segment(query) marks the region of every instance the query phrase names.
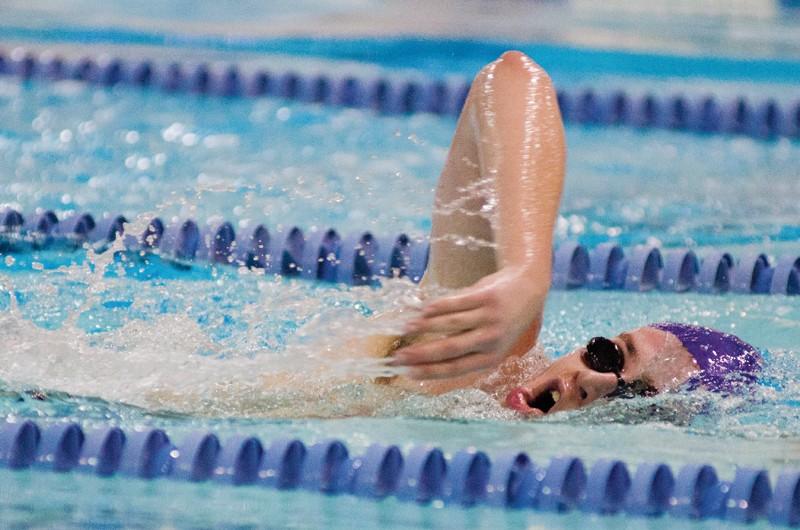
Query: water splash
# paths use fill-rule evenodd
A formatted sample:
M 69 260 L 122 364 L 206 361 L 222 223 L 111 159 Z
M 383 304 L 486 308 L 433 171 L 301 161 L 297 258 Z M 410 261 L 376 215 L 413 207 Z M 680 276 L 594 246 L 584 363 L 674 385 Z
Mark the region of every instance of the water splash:
M 247 417 L 322 418 L 353 416 L 403 416 L 476 420 L 517 421 L 517 415 L 499 405 L 505 391 L 544 368 L 543 356 L 530 355 L 488 377 L 480 386 L 431 397 L 372 382 L 377 377 L 395 374 L 379 359 L 365 359 L 361 352 L 347 350 L 354 338 L 376 333 L 399 333 L 406 315 L 412 315 L 420 303 L 420 291 L 407 281 L 390 281 L 381 289 L 325 286 L 201 266 L 182 271 L 153 256 L 149 276 L 138 278 L 120 274 L 112 254 L 87 253 L 85 263 L 52 268 L 59 261 L 44 254 L 21 258 L 0 273 L 0 310 L 0 385 L 9 398 L 0 398 L 6 413 L 21 414 L 27 406 L 43 407 L 46 414 L 87 407 L 86 397 L 101 398 L 88 408 L 98 414 L 118 414 L 122 403 L 158 414 L 180 413 L 198 417 Z M 800 390 L 796 367 L 797 311 L 784 297 L 633 295 L 627 293 L 557 292 L 551 298 L 541 344 L 548 356 L 559 356 L 598 332 L 611 334 L 649 322 L 680 316 L 729 330 L 735 321 L 740 335 L 767 350 L 767 368 L 761 383 L 746 395 L 728 397 L 706 392 L 664 394 L 650 398 L 599 402 L 589 408 L 544 418 L 544 422 L 596 425 L 623 423 L 661 423 L 708 435 L 766 439 L 800 434 Z M 36 389 L 49 396 L 43 405 L 24 392 Z M 46 264 L 44 271 L 26 269 L 31 259 Z M 766 337 L 759 330 L 766 322 L 775 332 Z M 604 317 L 595 317 L 596 307 L 602 307 Z M 379 318 L 397 312 L 399 319 Z

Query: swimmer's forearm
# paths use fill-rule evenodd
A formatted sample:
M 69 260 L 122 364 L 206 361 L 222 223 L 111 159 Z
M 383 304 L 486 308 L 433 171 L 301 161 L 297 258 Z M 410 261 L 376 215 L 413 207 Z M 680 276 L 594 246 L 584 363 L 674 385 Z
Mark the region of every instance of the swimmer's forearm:
M 484 74 L 484 90 L 476 102 L 477 120 L 481 173 L 496 180 L 497 217 L 493 229 L 501 268 L 510 266 L 525 269 L 527 276 L 539 283 L 549 283 L 552 255 L 553 233 L 563 187 L 565 168 L 565 151 L 564 132 L 555 92 L 550 79 L 540 67 L 522 54 L 506 57 L 497 64 L 495 71 Z M 502 69 L 521 69 L 512 61 L 520 61 L 529 75 L 515 75 Z
M 394 353 L 392 363 L 408 367 L 408 376 L 414 379 L 450 378 L 495 367 L 509 355 L 521 355 L 535 344 L 541 326 L 544 304 L 550 284 L 553 232 L 563 184 L 565 163 L 564 134 L 555 94 L 548 75 L 520 52 L 509 52 L 482 70 L 473 85 L 463 119 L 468 119 L 479 164 L 481 185 L 492 184 L 493 195 L 485 199 L 495 248 L 496 271 L 455 293 L 427 302 L 420 317 L 407 324 L 406 334 L 440 334 L 440 337 L 403 347 Z M 463 148 L 458 155 L 469 157 L 469 150 Z

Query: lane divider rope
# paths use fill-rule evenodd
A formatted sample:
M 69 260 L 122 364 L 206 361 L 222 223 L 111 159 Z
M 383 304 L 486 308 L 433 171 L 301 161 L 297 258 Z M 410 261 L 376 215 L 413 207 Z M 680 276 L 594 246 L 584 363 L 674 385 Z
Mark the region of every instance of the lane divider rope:
M 284 490 L 301 488 L 333 495 L 346 494 L 378 500 L 392 495 L 404 501 L 426 504 L 438 501 L 451 506 L 487 505 L 502 508 L 564 512 L 574 510 L 603 515 L 670 516 L 681 519 L 719 519 L 749 523 L 764 519 L 779 526 L 800 526 L 800 469 L 783 469 L 772 482 L 766 470 L 738 467 L 731 481 L 721 480 L 710 464 L 686 464 L 675 473 L 664 463 L 642 462 L 633 470 L 619 459 L 600 459 L 589 467 L 579 458 L 568 456 L 555 457 L 542 466 L 532 461 L 525 452 L 507 452 L 494 457 L 470 447 L 447 457 L 440 448 L 418 445 L 403 453 L 397 445 L 371 444 L 363 454 L 353 455 L 340 440 L 330 439 L 307 446 L 301 440 L 285 438 L 265 443 L 253 436 L 235 436 L 222 441 L 212 432 L 191 432 L 176 442 L 160 428 L 122 429 L 113 425 L 85 431 L 76 423 L 38 424 L 29 420 L 0 424 L 0 467 L 16 470 L 29 469 L 92 474 L 104 477 L 118 475 L 150 480 L 162 477 L 182 481 L 261 486 Z
M 374 76 L 353 74 L 301 73 L 290 69 L 255 69 L 233 64 L 162 62 L 147 59 L 133 60 L 104 56 L 69 59 L 47 52 L 38 54 L 20 47 L 8 52 L 0 51 L 0 73 L 27 79 L 55 80 L 72 79 L 107 87 L 119 84 L 157 88 L 167 91 L 230 97 L 249 97 L 272 96 L 325 105 L 366 108 L 389 114 L 426 112 L 444 115 L 459 115 L 471 84 L 465 80 L 423 79 L 419 77 Z M 658 128 L 700 132 L 738 134 L 761 138 L 800 137 L 800 99 L 791 104 L 771 98 L 756 100 L 743 96 L 674 93 L 670 94 L 646 93 L 642 94 L 625 90 L 571 89 L 561 88 L 557 93 L 563 119 L 571 122 L 602 125 L 626 125 L 644 128 Z
M 193 260 L 262 270 L 266 273 L 329 282 L 357 285 L 378 285 L 381 278 L 405 277 L 414 282 L 420 281 L 427 265 L 429 245 L 426 237 L 397 236 L 379 237 L 367 231 L 342 236 L 334 228 L 307 232 L 297 226 L 272 231 L 260 223 L 237 232 L 232 223 L 224 221 L 213 224 L 202 224 L 190 219 L 163 220 L 157 217 L 150 219 L 141 235 L 125 232 L 127 220 L 123 215 L 95 217 L 88 213 L 78 213 L 59 219 L 54 212 L 47 210 L 25 215 L 13 209 L 0 210 L 0 253 L 8 254 L 28 252 L 46 248 L 76 250 L 88 245 L 101 252 L 120 236 L 127 250 L 141 256 L 156 252 L 164 258 L 186 266 Z M 764 252 L 750 251 L 736 259 L 732 254 L 713 248 L 705 248 L 701 257 L 693 249 L 683 248 L 663 250 L 651 245 L 643 245 L 627 250 L 614 243 L 603 243 L 592 249 L 568 240 L 554 250 L 552 284 L 555 289 L 621 290 L 639 292 L 658 290 L 671 292 L 738 293 L 798 295 L 800 291 L 800 255 L 786 255 L 773 260 Z

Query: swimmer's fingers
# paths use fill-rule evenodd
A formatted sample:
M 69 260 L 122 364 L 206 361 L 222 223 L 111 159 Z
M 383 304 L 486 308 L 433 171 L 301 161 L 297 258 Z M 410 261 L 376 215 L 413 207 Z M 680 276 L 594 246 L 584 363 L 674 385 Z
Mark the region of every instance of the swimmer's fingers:
M 408 334 L 437 333 L 453 333 L 476 328 L 486 320 L 486 312 L 480 308 L 468 310 L 431 317 L 424 317 L 413 320 L 408 323 L 404 331 Z
M 477 353 L 442 362 L 418 365 L 412 366 L 404 375 L 412 379 L 420 380 L 433 379 L 444 379 L 459 376 L 486 369 L 491 368 L 496 364 L 496 360 L 492 354 Z
M 417 343 L 397 350 L 393 355 L 393 365 L 406 366 L 429 363 L 435 363 L 450 360 L 476 352 L 485 351 L 497 341 L 496 332 L 491 328 L 483 328 L 469 331 L 440 339 Z
M 451 313 L 466 311 L 478 308 L 486 305 L 487 293 L 485 289 L 468 289 L 456 294 L 447 296 L 433 300 L 424 306 L 422 310 L 422 317 L 428 318 Z

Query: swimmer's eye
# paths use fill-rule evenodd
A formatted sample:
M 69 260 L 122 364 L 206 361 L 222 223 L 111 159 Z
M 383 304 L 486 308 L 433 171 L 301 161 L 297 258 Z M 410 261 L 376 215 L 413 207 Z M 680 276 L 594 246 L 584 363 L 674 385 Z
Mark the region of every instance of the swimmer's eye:
M 605 397 L 613 398 L 618 397 L 622 398 L 645 397 L 655 395 L 657 390 L 643 381 L 639 380 L 627 382 L 622 378 L 621 373 L 624 367 L 625 361 L 624 353 L 616 343 L 605 337 L 594 337 L 588 343 L 582 357 L 584 363 L 591 369 L 600 373 L 614 373 L 617 378 L 617 388 Z
M 609 339 L 604 337 L 594 337 L 588 343 L 582 357 L 584 363 L 592 370 L 602 373 L 613 373 L 619 376 L 624 367 L 624 355 L 618 345 Z

